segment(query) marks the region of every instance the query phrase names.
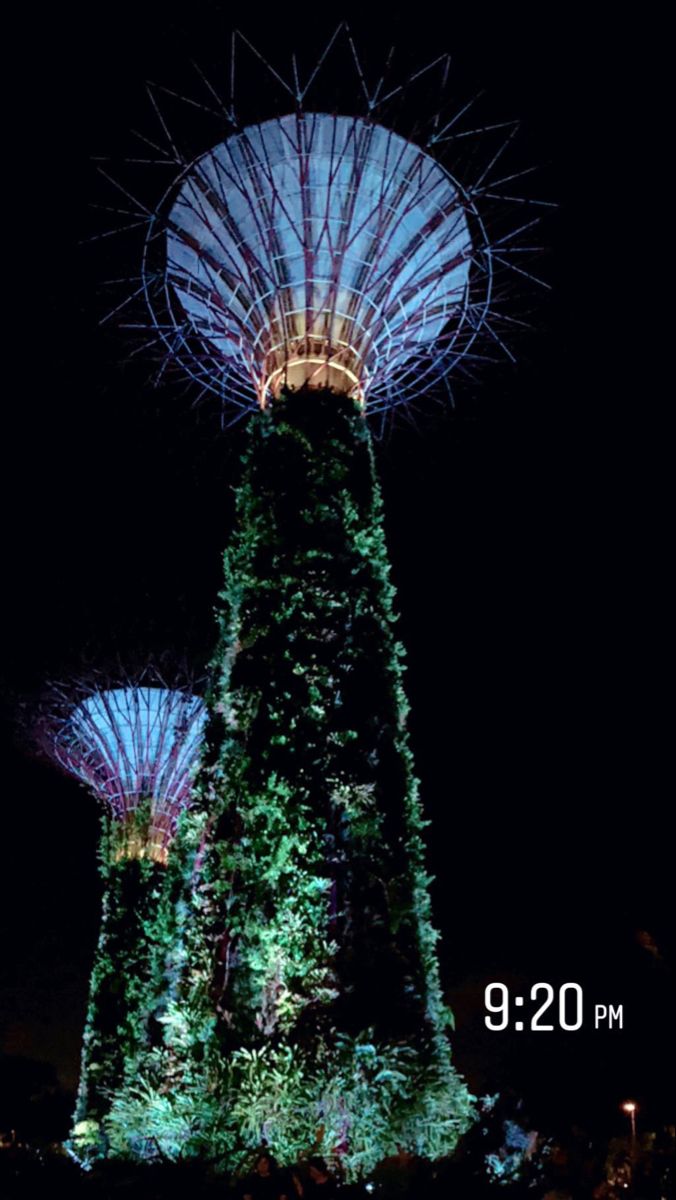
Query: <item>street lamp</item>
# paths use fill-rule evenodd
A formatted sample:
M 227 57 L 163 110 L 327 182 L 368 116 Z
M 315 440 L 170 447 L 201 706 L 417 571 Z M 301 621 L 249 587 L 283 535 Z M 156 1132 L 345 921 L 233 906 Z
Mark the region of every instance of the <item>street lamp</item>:
M 632 1157 L 634 1157 L 636 1148 L 636 1115 L 638 1106 L 636 1102 L 629 1100 L 622 1103 L 621 1108 L 630 1118 L 631 1130 L 631 1151 Z

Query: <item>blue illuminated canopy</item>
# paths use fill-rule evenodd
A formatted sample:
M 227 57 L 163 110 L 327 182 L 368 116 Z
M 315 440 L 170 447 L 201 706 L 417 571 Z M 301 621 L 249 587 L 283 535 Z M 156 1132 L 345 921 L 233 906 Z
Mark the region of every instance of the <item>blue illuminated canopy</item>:
M 213 378 L 232 371 L 249 386 L 253 405 L 277 394 L 283 386 L 324 385 L 371 402 L 415 373 L 419 380 L 441 351 L 436 344 L 444 333 L 446 354 L 466 318 L 470 265 L 473 251 L 463 194 L 444 168 L 421 148 L 390 130 L 364 119 L 318 113 L 298 113 L 246 128 L 194 161 L 185 176 L 167 219 L 167 280 L 192 330 L 204 346 Z
M 72 710 L 55 743 L 56 754 L 64 767 L 83 782 L 106 807 L 116 821 L 126 822 L 144 800 L 150 804 L 148 844 L 151 855 L 163 861 L 181 811 L 189 805 L 194 774 L 199 759 L 206 713 L 203 700 L 186 692 L 158 687 L 127 687 L 94 692 Z

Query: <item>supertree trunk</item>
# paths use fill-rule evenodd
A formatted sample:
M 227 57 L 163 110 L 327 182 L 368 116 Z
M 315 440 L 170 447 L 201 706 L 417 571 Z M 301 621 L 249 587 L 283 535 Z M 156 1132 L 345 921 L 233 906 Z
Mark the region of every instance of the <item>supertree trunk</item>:
M 287 395 L 253 420 L 238 502 L 238 526 L 228 552 L 212 710 L 221 730 L 220 749 L 208 770 L 210 790 L 222 795 L 223 808 L 205 870 L 223 933 L 217 970 L 221 1033 L 235 1096 L 233 1120 L 239 1111 L 245 1142 L 266 1137 L 278 1153 L 292 1157 L 314 1143 L 343 1158 L 350 1175 L 369 1169 L 401 1141 L 430 1156 L 449 1152 L 471 1116 L 466 1088 L 452 1070 L 446 1031 L 451 1016 L 442 1004 L 422 842 L 422 819 L 407 738 L 400 649 L 394 635 L 393 597 L 382 525 L 382 509 L 369 434 L 357 403 L 329 392 L 304 390 Z M 238 1077 L 244 1061 L 247 1083 Z
M 152 997 L 157 988 L 152 979 L 157 953 L 154 927 L 157 915 L 157 903 L 163 884 L 164 868 L 155 861 L 116 854 L 116 832 L 114 823 L 105 818 L 100 853 L 100 868 L 104 886 L 101 928 L 91 978 L 81 1060 L 80 1080 L 71 1136 L 72 1146 L 84 1162 L 108 1152 L 106 1122 L 112 1101 L 121 1088 L 129 1062 L 137 1059 L 147 1041 Z

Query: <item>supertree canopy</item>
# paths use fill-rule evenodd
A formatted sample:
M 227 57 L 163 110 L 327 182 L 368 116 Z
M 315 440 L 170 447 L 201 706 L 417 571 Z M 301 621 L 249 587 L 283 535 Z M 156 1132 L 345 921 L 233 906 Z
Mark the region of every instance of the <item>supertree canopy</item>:
M 357 399 L 377 425 L 395 410 L 408 414 L 423 397 L 453 401 L 450 380 L 470 376 L 481 362 L 514 358 L 507 342 L 529 323 L 527 310 L 516 300 L 534 285 L 548 286 L 530 270 L 541 200 L 521 193 L 520 180 L 531 171 L 504 164 L 519 122 L 481 116 L 480 95 L 454 106 L 449 102 L 451 56 L 444 54 L 402 78 L 395 75 L 393 51 L 371 81 L 344 22 L 303 79 L 295 54 L 289 74 L 267 61 L 242 33 L 233 33 L 229 83 L 220 90 L 198 69 L 199 93 L 186 96 L 160 84 L 147 85 L 155 122 L 151 133 L 136 132 L 143 148 L 118 164 L 116 179 L 104 165 L 99 170 L 115 189 L 123 217 L 120 226 L 94 234 L 104 251 L 112 234 L 142 235 L 141 274 L 107 281 L 122 296 L 101 320 L 116 319 L 159 359 L 158 381 L 186 372 L 197 385 L 196 397 L 213 392 L 233 419 L 279 396 L 284 387 L 327 386 Z M 159 200 L 146 192 L 148 166 L 173 176 Z M 260 98 L 255 121 L 247 118 L 253 84 Z M 247 80 L 247 99 L 240 105 L 235 80 Z
M 392 131 L 365 119 L 301 112 L 246 128 L 194 162 L 167 217 L 167 281 L 202 343 L 194 368 L 207 374 L 213 387 L 235 375 L 250 390 L 253 404 L 279 396 L 284 387 L 328 386 L 376 407 L 405 400 L 407 390 L 419 391 L 428 374 L 448 368 L 453 355 L 460 357 L 476 334 L 477 313 L 469 311 L 469 269 L 474 250 L 465 213 L 466 201 L 458 185 L 430 155 Z
M 204 702 L 183 687 L 146 686 L 126 677 L 123 686 L 111 686 L 111 681 L 93 678 L 53 687 L 40 715 L 37 734 L 42 751 L 83 784 L 100 803 L 102 826 L 99 858 L 104 888 L 101 928 L 91 980 L 73 1137 L 74 1147 L 97 1153 L 108 1150 L 103 1120 L 128 1068 L 152 1034 L 153 1010 L 165 971 L 167 913 L 163 899 L 166 865 L 180 814 L 190 805 L 192 781 L 200 751 L 205 717 Z
M 115 838 L 115 858 L 148 858 L 165 865 L 179 815 L 189 803 L 195 765 L 200 749 L 205 714 L 203 701 L 189 693 L 158 687 L 125 687 L 95 691 L 74 707 L 54 736 L 54 754 L 65 769 L 84 783 L 107 808 Z
M 287 100 L 285 115 L 248 124 L 207 84 L 223 132 L 195 156 L 184 155 L 151 93 L 161 128 L 160 148 L 177 175 L 154 211 L 141 210 L 146 232 L 140 288 L 151 316 L 140 324 L 166 353 L 162 370 L 177 366 L 239 414 L 252 413 L 238 496 L 238 521 L 226 558 L 203 759 L 190 812 L 179 822 L 172 856 L 183 882 L 174 889 L 177 971 L 163 1003 L 162 1038 L 138 1058 L 103 1122 L 115 1154 L 209 1155 L 233 1167 L 246 1149 L 267 1142 L 285 1163 L 314 1148 L 338 1160 L 351 1179 L 367 1173 L 400 1145 L 432 1158 L 449 1154 L 472 1118 L 471 1096 L 451 1064 L 448 1011 L 440 987 L 423 844 L 423 821 L 405 724 L 407 709 L 368 417 L 410 403 L 480 355 L 477 337 L 502 347 L 494 267 L 510 271 L 514 237 L 533 222 L 489 238 L 480 200 L 498 197 L 494 168 L 515 126 L 470 183 L 461 184 L 435 153 L 469 132 L 437 112 L 425 137 L 405 136 L 387 123 L 388 103 L 410 89 L 381 78 L 371 90 L 343 26 L 365 112 L 334 116 L 331 96 L 314 110 L 306 100 L 328 50 L 302 88 L 295 59 L 291 82 L 253 53 Z M 99 754 L 99 702 L 77 718 L 95 726 Z M 434 62 L 446 83 L 448 58 Z

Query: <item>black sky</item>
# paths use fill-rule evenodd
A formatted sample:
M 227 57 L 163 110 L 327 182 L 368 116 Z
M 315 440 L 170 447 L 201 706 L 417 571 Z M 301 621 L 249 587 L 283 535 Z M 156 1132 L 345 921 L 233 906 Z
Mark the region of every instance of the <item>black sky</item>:
M 674 679 L 672 273 L 666 25 L 655 6 L 630 18 L 609 4 L 447 6 L 442 14 L 419 3 L 380 18 L 344 8 L 366 57 L 395 40 L 413 62 L 450 49 L 460 97 L 485 87 L 495 119 L 522 118 L 519 162 L 542 164 L 539 193 L 560 203 L 542 235 L 550 250 L 539 265 L 553 292 L 534 297 L 534 331 L 519 347 L 519 361 L 460 391 L 457 412 L 418 437 L 401 432 L 379 451 L 390 547 L 408 659 L 413 741 L 427 810 L 444 979 L 457 1012 L 456 1058 L 478 1089 L 514 1085 L 541 1119 L 615 1123 L 618 1101 L 635 1093 L 652 1123 L 675 1113 L 667 1063 L 673 1052 L 673 725 Z M 89 158 L 124 145 L 130 128 L 149 121 L 143 79 L 172 80 L 185 47 L 202 62 L 216 62 L 219 36 L 236 23 L 269 54 L 316 53 L 335 22 L 326 7 L 294 6 L 273 20 L 215 3 L 152 3 L 25 16 L 18 25 L 5 236 L 6 286 L 13 319 L 5 391 L 10 452 L 6 477 L 4 670 L 7 716 L 5 746 L 2 1050 L 55 1063 L 65 1084 L 73 1086 L 98 914 L 95 805 L 84 793 L 13 746 L 10 707 L 47 677 L 63 674 L 84 644 L 131 657 L 140 644 L 186 648 L 202 658 L 209 649 L 221 554 L 231 520 L 231 488 L 241 435 L 216 436 L 211 413 L 194 414 L 172 384 L 152 391 L 142 357 L 129 364 L 123 336 L 99 332 L 94 262 L 76 243 L 91 223 L 86 202 L 100 195 Z M 625 1005 L 624 1032 L 553 1035 L 488 1034 L 482 1026 L 481 991 L 489 979 L 503 979 L 522 992 L 538 980 L 581 982 L 588 999 Z

